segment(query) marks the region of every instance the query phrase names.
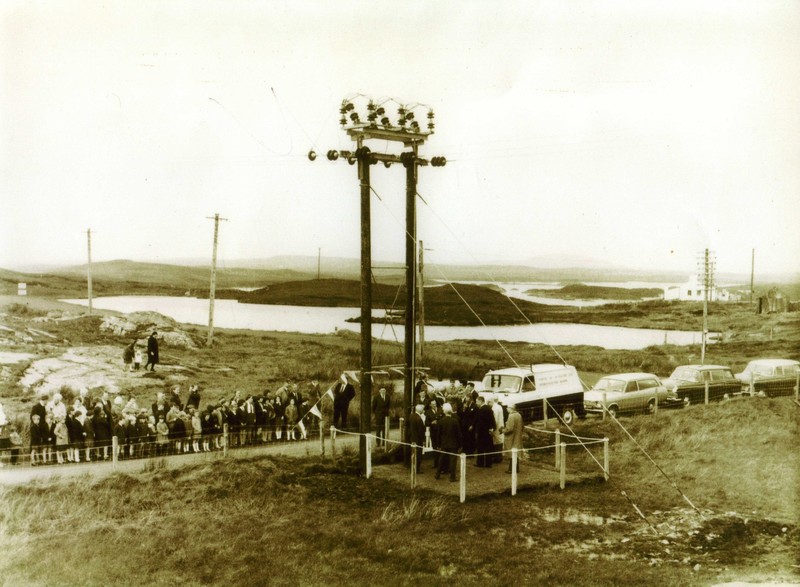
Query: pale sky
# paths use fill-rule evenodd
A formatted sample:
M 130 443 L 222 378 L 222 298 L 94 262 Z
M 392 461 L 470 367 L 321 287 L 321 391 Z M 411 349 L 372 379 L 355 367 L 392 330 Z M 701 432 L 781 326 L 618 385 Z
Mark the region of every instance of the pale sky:
M 543 256 L 593 259 L 622 267 L 695 272 L 697 255 L 706 247 L 716 254 L 718 271 L 749 274 L 752 248 L 756 249 L 756 272 L 796 272 L 800 267 L 800 2 L 794 0 L 651 2 L 639 0 L 604 2 L 336 1 L 239 2 L 109 1 L 104 2 L 6 1 L 0 7 L 0 268 L 37 264 L 78 264 L 86 261 L 86 229 L 92 228 L 92 260 L 211 258 L 214 212 L 230 220 L 220 226 L 220 266 L 242 259 L 291 254 L 359 257 L 359 191 L 355 166 L 325 160 L 325 150 L 353 146 L 337 124 L 341 99 L 357 94 L 430 105 L 436 113 L 436 131 L 421 149 L 422 157 L 447 156 L 447 167 L 420 170 L 419 238 L 425 242 L 427 263 L 521 262 Z M 373 258 L 385 261 L 404 260 L 405 173 L 402 167 L 373 166 Z M 312 147 L 321 155 L 313 164 L 305 156 Z M 372 150 L 398 150 L 384 143 L 374 143 Z

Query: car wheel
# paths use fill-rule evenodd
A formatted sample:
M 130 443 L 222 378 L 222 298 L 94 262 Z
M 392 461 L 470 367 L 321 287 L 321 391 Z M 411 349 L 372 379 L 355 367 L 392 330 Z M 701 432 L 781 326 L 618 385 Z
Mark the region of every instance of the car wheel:
M 647 411 L 650 415 L 654 413 L 656 408 L 655 407 L 656 403 L 654 399 L 652 399 L 648 401 L 647 407 Z
M 609 414 L 612 418 L 616 418 L 618 413 L 619 409 L 617 405 L 612 405 L 607 408 L 607 410 Z
M 575 411 L 571 408 L 566 408 L 562 414 L 562 420 L 566 425 L 570 425 L 574 422 L 575 418 Z

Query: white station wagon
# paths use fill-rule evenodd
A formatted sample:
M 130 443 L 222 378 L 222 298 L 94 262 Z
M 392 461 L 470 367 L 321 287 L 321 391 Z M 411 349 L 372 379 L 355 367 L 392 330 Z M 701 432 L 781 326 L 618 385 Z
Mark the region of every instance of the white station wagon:
M 667 389 L 656 375 L 648 373 L 622 373 L 601 377 L 593 388 L 584 394 L 584 407 L 587 412 L 602 413 L 604 400 L 608 413 L 615 417 L 620 413 L 652 413 L 656 408 L 656 400 L 660 407 L 674 407 L 682 404 L 676 394 Z

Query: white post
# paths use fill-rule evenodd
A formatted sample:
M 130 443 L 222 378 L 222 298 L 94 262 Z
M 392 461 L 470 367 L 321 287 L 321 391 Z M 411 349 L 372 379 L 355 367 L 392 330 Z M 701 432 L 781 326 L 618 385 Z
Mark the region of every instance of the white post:
M 411 485 L 412 489 L 416 487 L 417 458 L 417 447 L 416 443 L 411 443 Z
M 112 470 L 115 471 L 117 470 L 118 450 L 119 449 L 118 438 L 117 436 L 112 436 Z
M 749 389 L 749 393 L 752 398 L 755 395 L 754 388 L 754 372 L 751 372 L 750 374 Z
M 560 476 L 560 487 L 562 490 L 565 488 L 566 466 L 566 443 L 562 442 L 560 446 L 561 448 Z
M 603 400 L 602 419 L 602 420 L 606 420 L 607 404 L 607 392 L 603 392 L 602 396 Z
M 390 429 L 390 419 L 388 415 L 385 417 L 384 436 L 384 445 L 385 449 L 388 449 L 388 446 L 387 441 L 389 437 Z
M 464 452 L 459 455 L 460 459 L 460 503 L 464 503 L 466 498 L 466 474 L 467 468 L 466 464 L 467 456 Z
M 546 398 L 542 398 L 543 410 L 543 422 L 546 429 L 547 426 L 548 419 L 547 414 L 547 402 Z
M 554 450 L 555 454 L 555 468 L 559 470 L 560 464 L 560 429 L 556 429 L 555 434 Z
M 336 458 L 336 447 L 335 443 L 336 437 L 336 430 L 335 426 L 332 425 L 330 429 L 331 439 L 331 450 L 332 458 L 335 462 Z
M 800 394 L 800 372 L 799 372 L 796 377 L 796 382 L 794 387 L 795 395 L 795 401 L 798 401 Z
M 604 479 L 606 482 L 609 478 L 609 439 L 605 437 L 603 441 L 604 461 Z
M 229 427 L 227 423 L 223 424 L 223 456 L 227 457 L 229 442 Z
M 518 454 L 518 450 L 516 447 L 512 447 L 511 452 L 511 495 L 515 496 L 517 492 L 517 474 Z
M 709 402 L 709 383 L 707 380 L 704 385 L 705 402 L 706 406 Z
M 366 452 L 365 475 L 366 479 L 370 479 L 372 471 L 371 452 L 372 452 L 371 445 L 371 435 L 367 434 L 365 437 Z
M 319 422 L 320 445 L 321 454 L 324 458 L 325 452 L 325 441 L 324 428 L 324 424 L 322 419 L 320 419 Z
M 656 392 L 654 395 L 654 408 L 653 415 L 657 415 L 658 411 L 658 395 Z

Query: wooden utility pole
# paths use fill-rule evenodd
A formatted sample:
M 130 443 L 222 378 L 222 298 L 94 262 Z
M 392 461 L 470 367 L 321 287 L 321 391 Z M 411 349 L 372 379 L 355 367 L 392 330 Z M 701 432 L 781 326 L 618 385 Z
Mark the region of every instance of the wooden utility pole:
M 91 229 L 87 229 L 87 251 L 88 255 L 87 272 L 87 285 L 88 307 L 88 314 L 92 316 L 92 299 L 93 295 L 92 288 L 92 280 L 91 265 L 92 261 L 91 256 Z
M 359 468 L 363 475 L 367 473 L 367 435 L 370 431 L 372 391 L 372 286 L 371 241 L 370 172 L 370 150 L 362 145 L 362 139 L 358 138 L 356 154 L 358 163 L 360 186 L 361 226 L 361 272 L 360 276 L 361 306 L 360 334 L 361 342 L 361 378 L 359 456 Z
M 416 322 L 415 318 L 416 312 L 415 300 L 416 282 L 416 210 L 417 174 L 417 147 L 415 143 L 412 151 L 406 152 L 401 155 L 401 159 L 406 170 L 406 296 L 405 323 L 405 339 L 404 344 L 406 369 L 405 374 L 404 416 L 409 417 L 411 412 L 413 391 L 415 382 L 416 364 Z
M 419 241 L 419 252 L 418 275 L 419 280 L 418 284 L 419 324 L 419 362 L 424 365 L 424 279 L 424 246 L 423 241 Z
M 704 364 L 706 347 L 708 334 L 708 303 L 714 286 L 713 271 L 714 262 L 708 249 L 705 249 L 703 254 L 702 267 L 702 279 L 704 295 L 703 296 L 703 317 L 701 355 L 701 364 Z
M 751 255 L 751 271 L 750 290 L 749 302 L 752 304 L 754 292 L 754 272 L 755 254 L 755 250 L 753 247 Z
M 214 220 L 214 233 L 210 284 L 209 301 L 209 317 L 208 334 L 206 346 L 211 347 L 213 343 L 213 329 L 214 307 L 216 280 L 216 265 L 217 259 L 218 237 L 219 224 L 220 220 L 228 220 L 224 218 L 220 218 L 219 213 L 215 213 L 214 217 L 206 217 Z

